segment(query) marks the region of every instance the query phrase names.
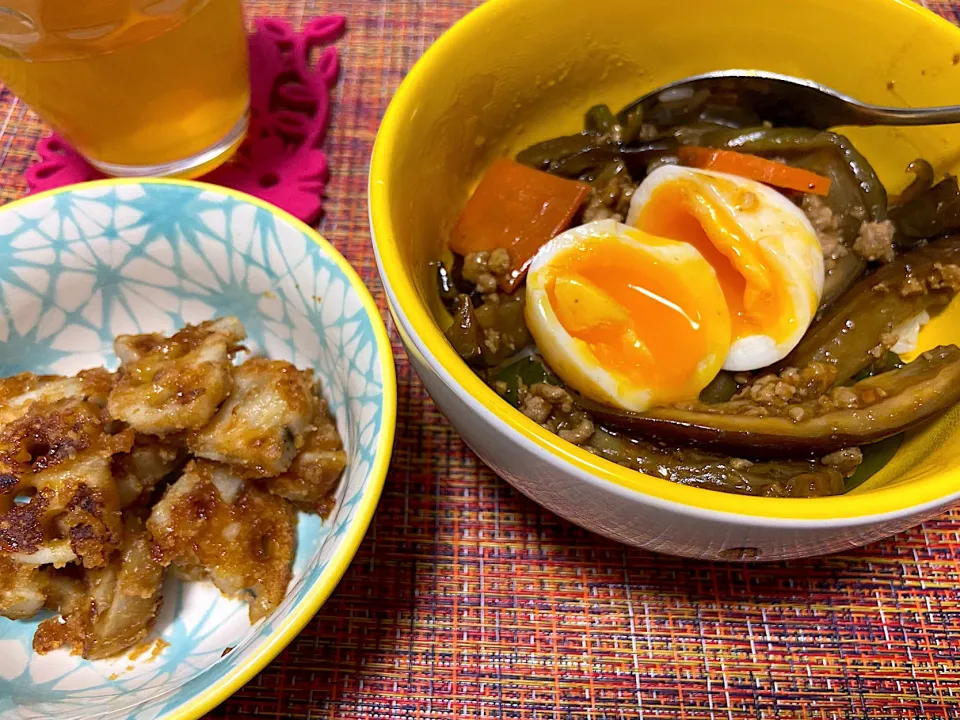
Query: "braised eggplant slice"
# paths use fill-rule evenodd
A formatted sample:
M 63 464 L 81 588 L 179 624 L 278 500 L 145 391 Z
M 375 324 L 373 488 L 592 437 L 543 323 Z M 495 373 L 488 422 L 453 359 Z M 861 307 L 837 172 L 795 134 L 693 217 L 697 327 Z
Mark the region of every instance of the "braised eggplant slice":
M 617 120 L 608 106 L 603 104 L 592 106 L 585 114 L 584 121 L 584 127 L 586 132 L 602 135 L 613 132 L 617 124 Z
M 583 399 L 578 403 L 603 425 L 631 430 L 658 441 L 698 446 L 750 457 L 797 457 L 823 455 L 840 449 L 876 442 L 912 428 L 938 415 L 960 400 L 960 347 L 943 346 L 922 354 L 918 359 L 901 368 L 870 377 L 838 392 L 779 409 L 734 402 L 709 405 L 699 404 L 659 408 L 643 413 L 625 412 Z
M 598 428 L 588 442 L 586 449 L 598 456 L 643 473 L 685 485 L 731 493 L 768 497 L 814 497 L 836 495 L 844 492 L 844 477 L 840 471 L 814 460 L 753 462 L 739 458 L 724 457 L 689 448 L 663 448 L 650 443 L 623 437 Z
M 453 323 L 445 333 L 446 337 L 461 358 L 467 363 L 475 361 L 481 356 L 481 331 L 476 319 L 472 302 L 469 296 L 460 293 L 453 301 Z
M 517 161 L 535 168 L 567 178 L 579 178 L 596 172 L 612 162 L 622 161 L 629 169 L 632 174 L 642 177 L 650 163 L 675 154 L 678 146 L 673 139 L 659 139 L 628 147 L 609 142 L 585 141 L 581 147 L 575 146 L 578 135 L 572 139 L 563 137 L 564 143 L 549 141 L 542 146 L 535 146 L 524 151 L 517 155 Z
M 882 267 L 856 284 L 840 298 L 822 319 L 814 323 L 794 350 L 780 363 L 780 367 L 804 367 L 818 361 L 833 364 L 837 371 L 836 384 L 842 384 L 884 355 L 891 338 L 884 338 L 896 328 L 924 311 L 937 310 L 948 304 L 960 287 L 960 235 L 915 250 Z
M 912 246 L 923 240 L 939 237 L 960 230 L 960 187 L 956 177 L 949 176 L 925 192 L 921 192 L 904 201 L 890 212 L 890 218 L 897 231 L 897 242 L 904 246 Z
M 520 152 L 516 156 L 516 161 L 540 170 L 549 171 L 554 165 L 571 156 L 600 148 L 608 148 L 609 144 L 599 140 L 595 134 L 586 132 L 575 135 L 553 138 L 533 145 Z
M 851 252 L 835 260 L 833 267 L 826 272 L 823 290 L 818 311 L 823 316 L 838 299 L 842 297 L 864 273 L 867 267 L 866 261 L 857 253 Z
M 896 199 L 895 203 L 891 200 L 891 205 L 901 206 L 909 203 L 928 192 L 934 186 L 935 172 L 933 166 L 927 161 L 918 157 L 907 166 L 906 172 L 914 174 L 914 178 L 908 186 Z

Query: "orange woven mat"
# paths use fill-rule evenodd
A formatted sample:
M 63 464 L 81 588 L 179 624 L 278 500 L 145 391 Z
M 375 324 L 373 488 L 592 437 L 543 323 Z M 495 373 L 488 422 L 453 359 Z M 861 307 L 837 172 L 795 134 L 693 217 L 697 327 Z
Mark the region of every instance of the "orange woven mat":
M 845 555 L 778 565 L 749 566 L 710 564 L 655 555 L 618 545 L 572 526 L 520 496 L 477 460 L 428 398 L 396 342 L 399 382 L 398 435 L 392 468 L 379 509 L 367 537 L 338 589 L 307 628 L 273 663 L 211 716 L 236 718 L 360 718 L 431 719 L 482 718 L 623 720 L 637 718 L 818 718 L 960 718 L 960 514 L 954 511 L 900 536 Z M 322 230 L 358 269 L 384 308 L 370 243 L 365 196 L 368 161 L 379 121 L 398 82 L 430 43 L 476 3 L 471 0 L 404 0 L 386 1 L 256 0 L 247 3 L 251 16 L 284 16 L 298 26 L 312 16 L 337 12 L 348 16 L 348 34 L 339 42 L 343 71 L 334 95 L 333 124 L 326 145 L 332 173 Z M 0 97 L 0 202 L 26 193 L 22 175 L 45 128 L 6 90 Z M 931 8 L 956 22 L 960 3 L 928 2 Z

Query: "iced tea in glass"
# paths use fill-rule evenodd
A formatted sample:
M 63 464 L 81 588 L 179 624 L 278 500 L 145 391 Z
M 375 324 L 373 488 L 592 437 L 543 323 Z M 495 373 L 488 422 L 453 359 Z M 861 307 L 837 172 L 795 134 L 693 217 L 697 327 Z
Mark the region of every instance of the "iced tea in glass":
M 212 169 L 233 155 L 246 133 L 250 93 L 247 47 L 241 0 L 0 0 L 0 79 L 103 173 L 120 176 L 175 175 L 193 177 Z

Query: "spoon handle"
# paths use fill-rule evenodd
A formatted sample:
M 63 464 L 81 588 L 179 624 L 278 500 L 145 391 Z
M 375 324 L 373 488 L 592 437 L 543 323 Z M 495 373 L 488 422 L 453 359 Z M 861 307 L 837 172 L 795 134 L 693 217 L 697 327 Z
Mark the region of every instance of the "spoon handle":
M 921 126 L 960 123 L 960 106 L 948 106 L 932 108 L 899 108 L 856 104 L 850 108 L 854 111 L 849 124 L 856 125 L 886 125 Z

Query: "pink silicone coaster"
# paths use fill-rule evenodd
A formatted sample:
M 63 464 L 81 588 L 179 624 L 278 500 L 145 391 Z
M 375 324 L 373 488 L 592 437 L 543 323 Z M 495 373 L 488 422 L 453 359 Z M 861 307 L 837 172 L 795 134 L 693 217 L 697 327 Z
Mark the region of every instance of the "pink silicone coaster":
M 310 223 L 318 219 L 322 211 L 322 197 L 329 174 L 326 157 L 321 147 L 327 129 L 330 110 L 330 91 L 337 81 L 339 62 L 336 48 L 329 45 L 342 35 L 346 24 L 344 16 L 323 16 L 310 21 L 299 34 L 285 21 L 275 18 L 259 19 L 249 40 L 251 76 L 251 113 L 248 137 L 233 160 L 199 179 L 239 190 L 261 198 Z M 41 140 L 38 145 L 39 160 L 24 173 L 31 193 L 104 177 L 61 138 L 54 134 Z

